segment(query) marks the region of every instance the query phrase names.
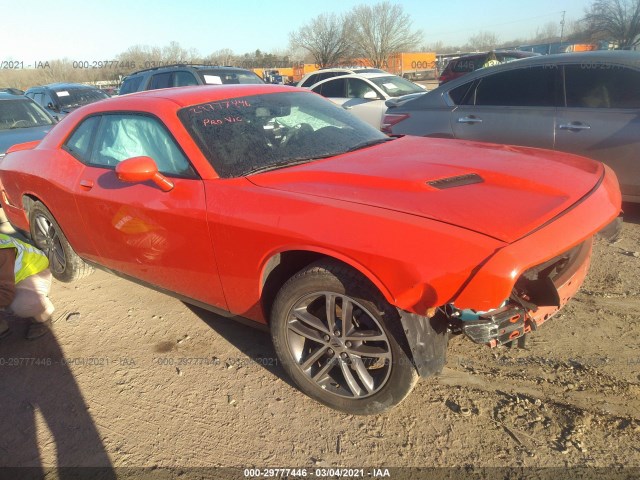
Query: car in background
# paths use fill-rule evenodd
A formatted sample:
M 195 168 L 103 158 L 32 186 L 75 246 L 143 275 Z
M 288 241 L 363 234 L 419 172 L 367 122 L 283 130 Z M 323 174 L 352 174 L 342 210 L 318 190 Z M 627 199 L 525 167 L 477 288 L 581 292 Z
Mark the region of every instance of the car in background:
M 427 93 L 423 87 L 401 77 L 384 72 L 382 73 L 367 73 L 349 74 L 326 79 L 313 85 L 310 90 L 327 98 L 377 129 L 381 128 L 383 116 L 386 110 L 385 101 L 394 98 L 409 98 Z
M 123 95 L 140 91 L 186 86 L 205 85 L 240 84 L 262 84 L 266 83 L 259 76 L 252 71 L 240 68 L 227 66 L 195 65 L 178 64 L 151 68 L 135 72 L 124 78 L 118 94 Z
M 4 157 L 8 148 L 16 144 L 40 140 L 49 132 L 56 122 L 47 112 L 32 100 L 20 94 L 3 92 L 0 92 L 0 159 Z
M 224 85 L 156 90 L 88 105 L 72 113 L 41 142 L 12 146 L 0 169 L 0 200 L 12 225 L 30 234 L 36 246 L 46 251 L 54 277 L 68 282 L 90 273 L 92 264 L 224 315 L 242 317 L 270 330 L 279 363 L 303 392 L 328 406 L 352 414 L 376 414 L 395 406 L 411 392 L 418 378 L 442 371 L 449 334 L 462 333 L 478 344 L 501 345 L 523 337 L 554 315 L 578 290 L 587 273 L 593 236 L 620 214 L 620 195 L 613 171 L 596 161 L 556 152 L 413 137 L 391 138 L 307 89 L 273 85 Z M 565 333 L 575 333 L 575 325 L 566 325 Z
M 29 88 L 25 93 L 26 96 L 32 99 L 46 110 L 55 118 L 61 119 L 69 113 L 82 106 L 108 98 L 108 95 L 94 86 L 75 83 L 55 83 L 51 84 Z
M 586 156 L 609 165 L 617 174 L 625 201 L 640 202 L 640 52 L 626 51 L 595 51 L 533 57 L 478 71 L 443 85 L 421 97 L 407 101 L 389 101 L 382 131 L 395 135 L 413 135 L 441 137 L 553 149 Z
M 497 50 L 488 52 L 470 54 L 455 58 L 449 61 L 439 78 L 440 85 L 465 75 L 479 69 L 504 63 L 523 58 L 541 55 L 537 53 L 515 50 Z
M 376 73 L 389 73 L 378 68 L 368 67 L 355 67 L 353 68 L 324 68 L 307 74 L 295 85 L 299 87 L 310 88 L 315 84 L 326 79 L 349 74 Z

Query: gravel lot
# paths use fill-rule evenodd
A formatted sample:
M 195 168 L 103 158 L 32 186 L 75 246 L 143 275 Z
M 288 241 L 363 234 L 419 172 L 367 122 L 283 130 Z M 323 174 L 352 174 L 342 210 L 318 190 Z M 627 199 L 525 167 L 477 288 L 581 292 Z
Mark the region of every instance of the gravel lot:
M 308 467 L 440 466 L 479 467 L 640 467 L 640 207 L 627 205 L 622 239 L 613 245 L 597 241 L 591 271 L 583 288 L 563 312 L 530 336 L 526 349 L 489 349 L 458 336 L 451 341 L 447 366 L 442 377 L 422 380 L 408 400 L 384 416 L 360 417 L 341 414 L 317 404 L 292 386 L 277 363 L 267 334 L 217 316 L 103 272 L 97 272 L 78 284 L 55 283 L 51 296 L 57 308 L 52 335 L 31 343 L 21 339 L 27 324 L 15 320 L 15 333 L 0 344 L 0 406 L 3 420 L 0 432 L 0 466 L 70 466 L 203 467 L 207 466 Z

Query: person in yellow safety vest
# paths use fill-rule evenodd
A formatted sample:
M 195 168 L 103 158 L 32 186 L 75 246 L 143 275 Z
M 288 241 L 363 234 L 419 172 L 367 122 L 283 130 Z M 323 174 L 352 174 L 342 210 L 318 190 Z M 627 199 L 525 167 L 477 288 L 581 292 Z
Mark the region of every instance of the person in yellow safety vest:
M 26 338 L 31 339 L 38 338 L 50 332 L 51 318 L 55 308 L 48 297 L 52 280 L 48 259 L 44 253 L 31 245 L 9 236 L 0 232 L 0 308 L 4 308 L 7 313 L 24 318 L 31 318 L 31 323 L 27 331 Z M 6 319 L 0 317 L 0 339 L 10 333 L 10 328 Z

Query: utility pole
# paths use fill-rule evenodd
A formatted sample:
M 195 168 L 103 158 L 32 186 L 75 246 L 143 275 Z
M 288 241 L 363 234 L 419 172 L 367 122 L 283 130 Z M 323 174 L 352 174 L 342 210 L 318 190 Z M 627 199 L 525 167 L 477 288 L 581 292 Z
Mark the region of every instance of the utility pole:
M 566 11 L 562 11 L 562 17 L 560 23 L 561 28 L 560 39 L 560 43 L 561 45 L 563 40 L 563 36 L 565 21 L 565 17 Z

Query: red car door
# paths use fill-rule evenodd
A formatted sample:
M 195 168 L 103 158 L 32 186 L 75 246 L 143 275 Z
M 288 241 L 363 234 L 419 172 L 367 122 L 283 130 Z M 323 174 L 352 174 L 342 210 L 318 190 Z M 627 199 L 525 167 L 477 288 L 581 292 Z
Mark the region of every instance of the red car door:
M 104 114 L 97 125 L 91 150 L 79 178 L 75 193 L 78 207 L 88 233 L 93 237 L 103 265 L 108 268 L 151 284 L 221 308 L 226 307 L 206 218 L 206 207 L 204 186 L 173 138 L 161 122 L 155 117 L 135 114 Z M 163 191 L 153 182 L 125 183 L 116 177 L 115 166 L 125 159 L 143 155 L 153 158 L 159 169 L 175 186 L 169 191 Z

